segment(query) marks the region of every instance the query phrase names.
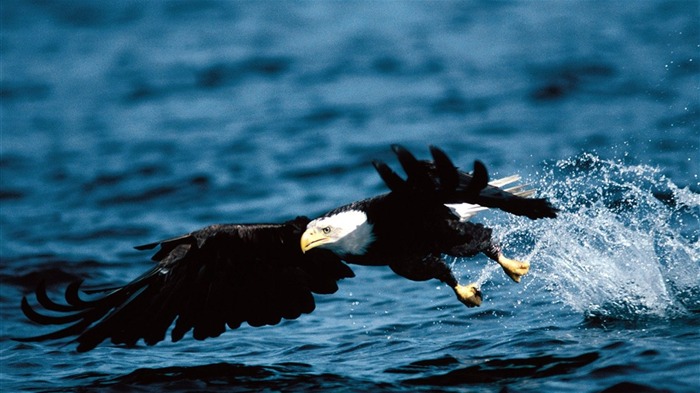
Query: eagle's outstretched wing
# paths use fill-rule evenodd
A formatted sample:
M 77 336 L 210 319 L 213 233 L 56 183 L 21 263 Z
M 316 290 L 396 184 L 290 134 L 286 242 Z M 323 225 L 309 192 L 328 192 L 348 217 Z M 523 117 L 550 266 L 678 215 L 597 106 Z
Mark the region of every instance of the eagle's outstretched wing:
M 228 327 L 234 329 L 246 321 L 250 326 L 275 325 L 282 319 L 294 319 L 315 309 L 312 293 L 327 294 L 337 291 L 337 280 L 354 276 L 352 270 L 333 254 L 325 251 L 302 253 L 298 239 L 309 221 L 305 216 L 280 224 L 214 225 L 180 237 L 137 247 L 142 250 L 154 248 L 160 244 L 160 249 L 153 257 L 157 265 L 133 281 L 121 287 L 87 292 L 100 294 L 85 299 L 80 296 L 80 282 L 68 286 L 65 294 L 66 304 L 57 303 L 48 298 L 44 284 L 36 289 L 37 302 L 50 314 L 35 311 L 26 298 L 22 298 L 22 310 L 30 320 L 47 325 L 69 325 L 63 329 L 41 336 L 19 339 L 23 341 L 37 341 L 77 336 L 78 351 L 89 351 L 107 338 L 116 344 L 134 345 L 142 338 L 147 345 L 152 345 L 164 339 L 167 331 L 175 320 L 171 335 L 173 341 L 178 341 L 191 329 L 195 338 L 200 340 L 220 335 Z
M 554 207 L 544 198 L 527 198 L 535 193 L 522 185 L 506 189 L 497 186 L 510 183 L 520 177 L 511 177 L 489 183 L 489 178 L 485 165 L 479 161 L 474 161 L 474 171 L 470 174 L 459 170 L 444 152 L 437 147 L 431 146 L 430 150 L 434 161 L 424 161 L 418 160 L 407 150 L 398 144 L 391 146 L 407 176 L 405 181 L 384 163 L 380 161 L 374 161 L 373 164 L 387 186 L 394 192 L 409 192 L 415 194 L 423 193 L 445 204 L 456 204 L 465 203 L 477 205 L 489 208 L 496 208 L 516 215 L 525 216 L 532 219 L 545 218 L 554 218 L 559 210 Z

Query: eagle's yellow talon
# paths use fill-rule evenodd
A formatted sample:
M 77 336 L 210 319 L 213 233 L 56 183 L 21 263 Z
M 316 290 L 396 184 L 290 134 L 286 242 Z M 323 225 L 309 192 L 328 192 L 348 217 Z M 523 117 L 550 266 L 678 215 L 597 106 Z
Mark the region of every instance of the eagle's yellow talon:
M 482 297 L 481 292 L 475 284 L 470 284 L 463 286 L 458 284 L 453 288 L 457 297 L 462 303 L 468 307 L 477 307 L 481 305 L 482 301 Z
M 521 281 L 522 276 L 528 273 L 530 267 L 530 263 L 528 262 L 513 260 L 500 255 L 497 261 L 507 275 L 514 281 L 518 283 Z

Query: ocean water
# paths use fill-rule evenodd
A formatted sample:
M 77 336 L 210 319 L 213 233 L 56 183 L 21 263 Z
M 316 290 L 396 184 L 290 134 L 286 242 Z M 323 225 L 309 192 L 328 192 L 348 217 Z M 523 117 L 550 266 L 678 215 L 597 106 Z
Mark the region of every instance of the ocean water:
M 558 392 L 698 392 L 700 385 L 700 11 L 697 1 L 436 2 L 2 1 L 0 27 L 0 389 L 7 392 L 114 391 L 191 391 Z M 125 283 L 150 267 L 149 254 L 133 250 L 134 245 L 182 234 L 212 223 L 282 221 L 300 214 L 315 216 L 337 206 L 386 191 L 369 162 L 378 158 L 398 167 L 388 145 L 400 142 L 424 159 L 430 143 L 441 147 L 466 170 L 476 158 L 484 161 L 494 178 L 516 173 L 563 210 L 558 219 L 533 221 L 492 211 L 475 218 L 491 227 L 508 256 L 531 260 L 531 273 L 516 285 L 484 257 L 450 260 L 462 282 L 480 282 L 485 298 L 481 308 L 466 309 L 438 282 L 410 282 L 381 267 L 353 267 L 357 277 L 342 281 L 336 294 L 316 297 L 317 310 L 298 319 L 263 328 L 242 327 L 214 339 L 122 348 L 105 343 L 89 353 L 76 353 L 72 343 L 20 343 L 10 339 L 49 331 L 24 319 L 18 304 L 44 278 L 53 297 L 76 278 L 96 286 Z

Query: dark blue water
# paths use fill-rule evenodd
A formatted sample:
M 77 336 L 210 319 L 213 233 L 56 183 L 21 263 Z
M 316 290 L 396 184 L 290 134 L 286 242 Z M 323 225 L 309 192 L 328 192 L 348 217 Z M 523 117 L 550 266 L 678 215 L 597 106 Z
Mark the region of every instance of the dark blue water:
M 600 392 L 647 391 L 697 392 L 700 388 L 700 15 L 697 1 L 583 2 L 363 2 L 3 1 L 1 9 L 0 272 L 0 388 L 4 391 L 359 391 Z M 384 268 L 353 267 L 358 277 L 341 282 L 337 294 L 319 297 L 313 314 L 272 327 L 243 327 L 202 343 L 192 340 L 126 349 L 105 344 L 83 355 L 64 343 L 19 344 L 9 338 L 45 332 L 22 317 L 18 301 L 45 277 L 55 298 L 67 283 L 83 277 L 91 284 L 121 284 L 150 267 L 149 256 L 130 247 L 184 233 L 212 223 L 280 221 L 302 214 L 313 216 L 350 201 L 385 192 L 369 161 L 378 157 L 396 166 L 388 144 L 400 143 L 427 159 L 427 144 L 437 144 L 467 170 L 476 157 L 486 163 L 494 176 L 518 173 L 564 211 L 559 219 L 532 221 L 493 212 L 476 218 L 494 228 L 508 255 L 532 261 L 532 272 L 517 286 L 483 257 L 452 261 L 463 282 L 480 281 L 486 301 L 479 309 L 467 309 L 439 282 L 407 282 Z

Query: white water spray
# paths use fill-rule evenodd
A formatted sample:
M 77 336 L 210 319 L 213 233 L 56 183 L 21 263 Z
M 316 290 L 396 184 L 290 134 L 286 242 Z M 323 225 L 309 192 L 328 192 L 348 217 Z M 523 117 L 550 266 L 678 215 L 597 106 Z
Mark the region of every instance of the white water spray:
M 700 196 L 686 187 L 681 189 L 654 168 L 641 165 L 632 166 L 601 159 L 589 153 L 576 158 L 558 162 L 546 171 L 542 179 L 533 184 L 538 190 L 538 195 L 549 198 L 562 211 L 557 219 L 532 221 L 518 217 L 489 224 L 499 236 L 506 250 L 530 250 L 524 258 L 532 262 L 531 275 L 523 280 L 526 286 L 533 283 L 544 287 L 563 303 L 586 316 L 626 320 L 653 317 L 673 317 L 700 310 Z

